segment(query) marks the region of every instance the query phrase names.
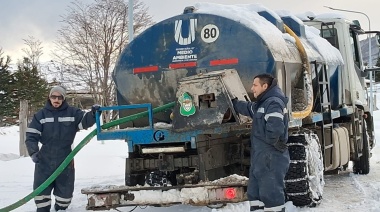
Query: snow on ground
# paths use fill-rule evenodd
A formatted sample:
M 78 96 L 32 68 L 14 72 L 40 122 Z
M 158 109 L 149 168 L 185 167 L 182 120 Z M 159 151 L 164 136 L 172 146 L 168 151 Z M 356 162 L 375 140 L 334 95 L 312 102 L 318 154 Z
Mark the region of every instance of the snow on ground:
M 301 208 L 293 206 L 291 202 L 286 203 L 287 212 L 334 212 L 339 211 L 368 212 L 380 212 L 380 143 L 372 150 L 373 155 L 371 159 L 371 172 L 367 175 L 356 175 L 352 173 L 352 167 L 338 175 L 331 175 L 325 176 L 324 198 L 321 204 L 314 208 Z M 70 212 L 82 212 L 86 211 L 87 200 L 85 195 L 81 193 L 81 189 L 99 185 L 112 185 L 119 186 L 124 184 L 125 158 L 128 156 L 127 145 L 124 141 L 98 141 L 94 138 L 75 156 L 76 178 L 74 196 L 71 205 L 67 211 Z M 19 157 L 19 151 L 18 142 L 19 134 L 17 126 L 0 128 L 0 209 L 13 203 L 21 199 L 30 193 L 32 189 L 34 165 L 30 158 Z M 179 205 L 168 207 L 157 207 L 135 208 L 135 212 L 149 211 L 158 212 L 220 212 L 249 211 L 249 207 L 247 202 L 236 204 L 229 204 L 223 208 L 219 209 L 211 209 L 207 207 L 198 207 L 183 205 Z M 33 200 L 13 211 L 22 212 L 30 212 L 35 211 L 35 206 Z M 78 144 L 91 130 L 83 130 L 76 135 L 75 144 Z M 380 129 L 380 111 L 374 111 L 375 131 Z M 123 211 L 130 211 L 135 207 L 125 207 L 118 210 Z M 380 133 L 376 133 L 376 140 L 380 142 Z M 114 212 L 117 210 L 108 210 Z
M 373 151 L 373 156 L 371 159 L 371 172 L 367 175 L 356 175 L 352 173 L 350 169 L 338 175 L 334 175 L 326 176 L 325 180 L 326 182 L 324 194 L 324 199 L 318 207 L 314 208 L 298 208 L 293 206 L 291 202 L 287 202 L 287 209 L 291 212 L 317 212 L 353 211 L 380 212 L 380 144 Z M 80 193 L 82 188 L 87 188 L 97 185 L 124 185 L 124 179 L 125 159 L 127 156 L 127 144 L 123 141 L 108 141 L 102 142 L 94 139 L 79 152 L 75 158 L 76 172 L 76 179 L 74 197 L 71 205 L 68 210 L 70 212 L 84 212 L 87 203 L 86 196 Z M 25 158 L 18 156 L 18 126 L 0 128 L 0 209 L 13 203 L 27 195 L 32 191 L 33 173 L 34 165 L 29 157 Z M 216 212 L 248 211 L 248 202 L 236 204 L 229 204 L 225 207 L 221 209 L 212 209 L 205 207 L 197 207 L 182 205 L 158 208 L 153 207 L 141 208 L 137 207 L 135 211 L 172 212 L 193 212 L 198 211 L 205 212 L 209 211 Z M 34 201 L 30 201 L 14 211 L 30 212 L 35 211 Z M 76 144 L 82 140 L 91 130 L 84 130 L 77 134 L 75 142 Z M 375 118 L 376 129 L 380 129 L 380 111 L 375 111 Z M 130 211 L 134 207 L 123 207 L 119 211 Z M 380 142 L 380 133 L 376 136 Z M 109 210 L 113 212 L 117 210 Z

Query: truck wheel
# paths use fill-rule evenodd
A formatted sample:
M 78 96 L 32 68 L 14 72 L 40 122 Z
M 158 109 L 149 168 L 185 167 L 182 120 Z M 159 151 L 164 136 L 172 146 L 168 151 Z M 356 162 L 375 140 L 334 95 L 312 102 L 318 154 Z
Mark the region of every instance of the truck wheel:
M 310 206 L 314 207 L 321 202 L 324 184 L 323 171 L 323 162 L 320 144 L 317 134 L 309 132 L 289 136 L 288 142 L 288 146 L 291 160 L 288 172 L 285 178 L 285 190 L 286 196 L 289 201 L 292 201 L 295 206 Z
M 353 169 L 354 173 L 357 174 L 368 174 L 370 171 L 370 151 L 369 138 L 365 124 L 363 119 L 363 146 L 362 155 L 358 160 L 354 162 Z

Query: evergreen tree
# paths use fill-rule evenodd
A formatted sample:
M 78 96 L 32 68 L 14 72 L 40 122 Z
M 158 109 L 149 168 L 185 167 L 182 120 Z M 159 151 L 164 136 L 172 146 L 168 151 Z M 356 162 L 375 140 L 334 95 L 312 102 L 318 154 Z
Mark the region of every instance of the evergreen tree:
M 11 61 L 10 56 L 2 57 L 2 52 L 0 48 L 0 126 L 4 124 L 3 120 L 4 120 L 15 115 L 14 112 L 16 110 L 17 104 L 13 98 L 12 98 L 14 94 L 12 89 L 15 83 L 14 77 L 13 76 L 9 69 L 9 65 Z
M 29 109 L 30 113 L 33 113 L 44 106 L 48 95 L 48 83 L 44 79 L 40 77 L 38 67 L 34 64 L 27 58 L 25 57 L 22 62 L 18 64 L 18 70 L 14 74 L 14 75 L 16 81 L 14 89 L 18 103 L 21 100 L 28 100 L 29 104 Z

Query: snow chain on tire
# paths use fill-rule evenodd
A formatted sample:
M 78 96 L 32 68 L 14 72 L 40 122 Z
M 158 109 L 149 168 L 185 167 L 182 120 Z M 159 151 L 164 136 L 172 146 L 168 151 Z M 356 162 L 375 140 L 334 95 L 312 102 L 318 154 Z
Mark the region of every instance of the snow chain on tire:
M 311 132 L 304 132 L 298 134 L 290 135 L 288 141 L 288 147 L 290 155 L 290 164 L 288 172 L 285 178 L 285 190 L 287 199 L 297 206 L 309 206 L 313 207 L 320 203 L 322 198 L 324 182 L 323 173 L 324 170 L 322 154 L 318 136 Z

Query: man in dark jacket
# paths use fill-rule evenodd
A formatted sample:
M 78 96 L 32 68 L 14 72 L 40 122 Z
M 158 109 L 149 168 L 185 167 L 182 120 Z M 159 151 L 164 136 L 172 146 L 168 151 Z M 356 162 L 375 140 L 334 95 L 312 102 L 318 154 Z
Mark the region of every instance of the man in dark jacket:
M 65 89 L 59 86 L 55 86 L 51 90 L 45 107 L 36 113 L 26 132 L 26 144 L 28 152 L 35 164 L 34 180 L 33 189 L 37 188 L 48 179 L 51 175 L 71 152 L 71 148 L 77 131 L 91 127 L 95 122 L 95 111 L 99 109 L 99 105 L 94 105 L 91 112 L 85 112 L 77 108 L 69 106 L 65 99 Z M 75 175 L 74 164 L 73 160 L 58 177 L 47 188 L 34 198 L 37 208 L 37 212 L 46 212 L 50 211 L 51 205 L 51 192 L 54 188 L 55 202 L 54 210 L 65 210 L 69 205 L 73 196 Z M 42 145 L 39 149 L 39 141 Z
M 243 115 L 253 118 L 251 136 L 251 163 L 248 188 L 248 198 L 250 202 L 250 210 L 255 211 L 259 210 L 280 212 L 285 210 L 284 179 L 288 169 L 290 161 L 289 154 L 286 143 L 288 138 L 288 118 L 286 109 L 287 99 L 277 84 L 277 80 L 268 74 L 262 74 L 254 77 L 253 85 L 251 89 L 256 99 L 255 102 L 240 101 L 236 99 L 233 100 L 234 107 L 237 112 Z

